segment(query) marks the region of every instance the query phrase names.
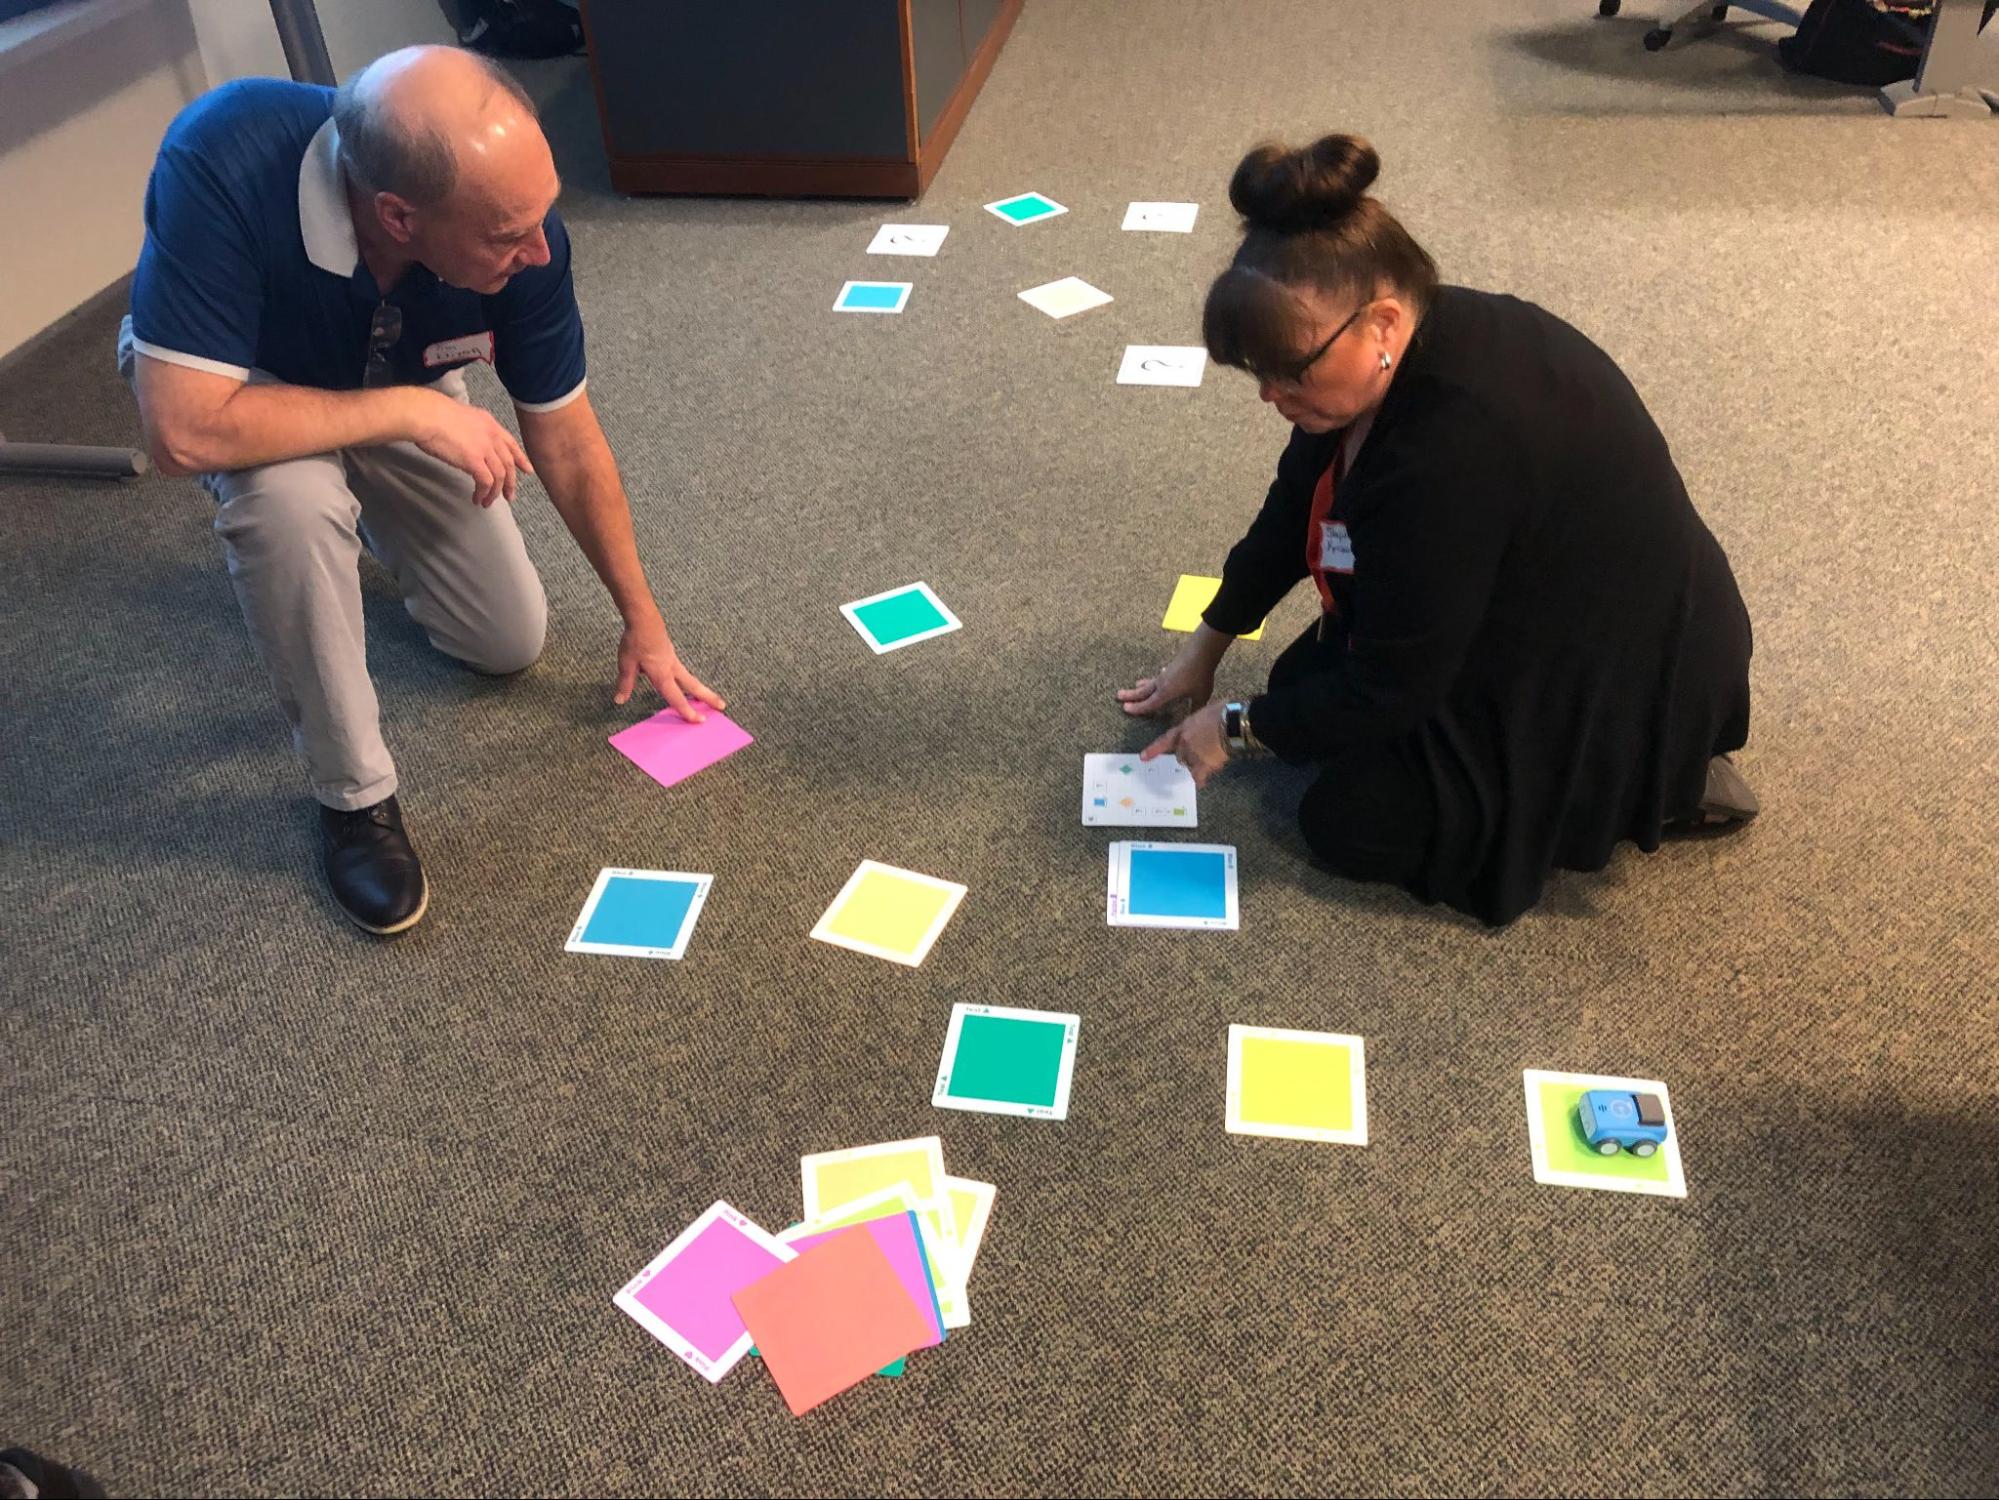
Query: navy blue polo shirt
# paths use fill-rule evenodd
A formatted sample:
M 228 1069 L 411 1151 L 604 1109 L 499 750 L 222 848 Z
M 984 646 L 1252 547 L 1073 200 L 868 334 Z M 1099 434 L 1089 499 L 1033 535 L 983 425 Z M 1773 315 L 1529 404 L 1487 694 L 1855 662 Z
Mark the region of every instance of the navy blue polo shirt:
M 402 335 L 389 354 L 388 383 L 430 383 L 452 368 L 488 359 L 514 402 L 525 410 L 549 410 L 571 401 L 585 386 L 585 343 L 571 278 L 569 238 L 553 210 L 544 222 L 551 260 L 518 273 L 490 297 L 447 285 L 422 266 L 411 266 L 384 299 L 359 252 L 338 164 L 332 89 L 271 79 L 246 79 L 215 89 L 181 111 L 163 140 L 144 198 L 146 235 L 131 295 L 135 348 L 154 358 L 246 380 L 254 368 L 287 383 L 331 390 L 360 389 L 368 363 L 371 325 L 383 299 L 402 310 Z

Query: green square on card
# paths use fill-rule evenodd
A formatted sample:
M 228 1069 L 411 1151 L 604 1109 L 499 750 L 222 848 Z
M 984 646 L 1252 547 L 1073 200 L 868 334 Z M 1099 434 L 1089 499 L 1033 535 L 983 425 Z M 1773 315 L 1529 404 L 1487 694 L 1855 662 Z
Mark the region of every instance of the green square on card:
M 1035 1021 L 967 1013 L 964 1017 L 947 1089 L 948 1096 L 1050 1108 L 1056 1103 L 1067 1030 L 1061 1021 Z
M 855 608 L 854 612 L 864 629 L 881 645 L 888 646 L 949 624 L 949 620 L 922 590 L 912 588 Z
M 1582 1132 L 1578 1114 L 1579 1100 L 1593 1085 L 1543 1082 L 1538 1087 L 1549 1169 L 1554 1171 L 1667 1183 L 1670 1177 L 1668 1152 L 1663 1148 L 1651 1157 L 1638 1157 L 1625 1150 L 1609 1157 L 1592 1150 Z

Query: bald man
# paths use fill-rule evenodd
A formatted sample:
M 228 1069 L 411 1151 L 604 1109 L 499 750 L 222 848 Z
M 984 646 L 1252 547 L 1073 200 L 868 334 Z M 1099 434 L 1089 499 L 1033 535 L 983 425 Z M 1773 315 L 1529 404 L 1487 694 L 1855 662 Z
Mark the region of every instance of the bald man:
M 542 651 L 546 600 L 511 513 L 520 474 L 535 473 L 623 616 L 614 701 L 626 702 L 643 676 L 688 720 L 724 703 L 680 663 L 639 561 L 621 478 L 585 391 L 584 334 L 571 283 L 569 238 L 553 206 L 561 184 L 531 103 L 511 77 L 475 55 L 447 48 L 413 48 L 381 58 L 339 89 L 248 79 L 211 92 L 184 110 L 166 134 L 145 196 L 146 237 L 120 342 L 120 365 L 135 388 L 153 462 L 167 475 L 198 475 L 217 503 L 215 526 L 247 627 L 272 680 L 319 805 L 323 868 L 340 907 L 362 929 L 384 936 L 414 927 L 428 906 L 428 883 L 405 828 L 366 661 L 358 561 L 364 546 L 396 577 L 408 610 L 436 647 L 483 674 L 519 673 Z M 486 361 L 512 400 L 521 437 L 467 400 L 464 367 Z

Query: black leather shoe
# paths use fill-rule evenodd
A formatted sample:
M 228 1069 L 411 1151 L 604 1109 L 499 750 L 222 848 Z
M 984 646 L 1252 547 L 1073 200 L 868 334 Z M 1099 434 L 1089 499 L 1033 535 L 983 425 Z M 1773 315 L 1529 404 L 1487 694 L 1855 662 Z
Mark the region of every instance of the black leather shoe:
M 370 807 L 347 812 L 320 806 L 322 853 L 327 880 L 340 907 L 354 923 L 370 933 L 388 937 L 408 930 L 422 918 L 427 907 L 427 884 L 420 861 L 406 834 L 397 798 L 392 796 Z

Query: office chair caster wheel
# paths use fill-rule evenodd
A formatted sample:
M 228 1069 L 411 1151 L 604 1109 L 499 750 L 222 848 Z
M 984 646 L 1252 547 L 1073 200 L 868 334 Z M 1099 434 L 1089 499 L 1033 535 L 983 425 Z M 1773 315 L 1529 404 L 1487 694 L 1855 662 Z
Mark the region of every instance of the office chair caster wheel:
M 1672 39 L 1671 29 L 1656 28 L 1647 32 L 1643 39 L 1644 48 L 1649 51 L 1656 52 L 1665 48 Z
M 1601 17 L 1613 17 L 1617 15 L 1621 7 L 1621 0 L 1599 0 L 1597 13 Z

